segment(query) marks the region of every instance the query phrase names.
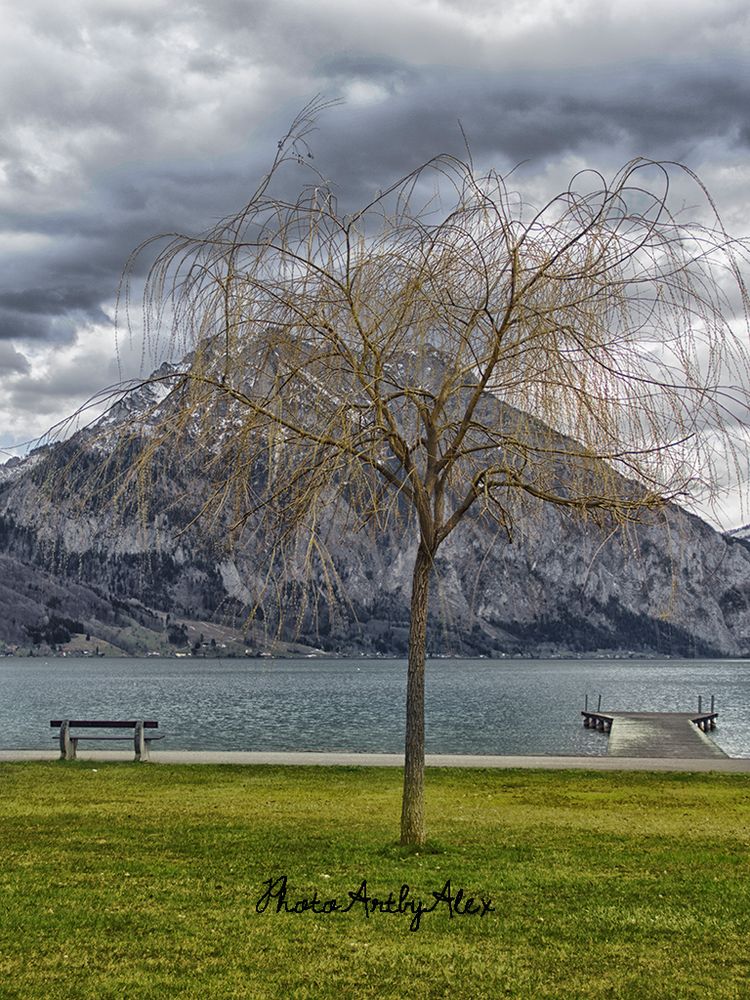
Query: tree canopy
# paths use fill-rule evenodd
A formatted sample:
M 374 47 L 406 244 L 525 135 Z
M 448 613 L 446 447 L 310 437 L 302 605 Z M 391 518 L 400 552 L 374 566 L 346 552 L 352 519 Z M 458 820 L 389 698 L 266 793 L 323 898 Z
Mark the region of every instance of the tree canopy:
M 497 171 L 478 171 L 471 160 L 441 154 L 392 184 L 356 211 L 340 211 L 333 189 L 314 173 L 295 199 L 283 196 L 289 165 L 309 165 L 307 142 L 322 106 L 304 108 L 281 141 L 269 172 L 242 209 L 199 237 L 174 234 L 162 238 L 148 281 L 144 306 L 153 339 L 168 338 L 185 353 L 184 364 L 151 379 L 168 387 L 171 403 L 132 428 L 139 452 L 125 479 L 146 475 L 155 455 L 166 446 L 199 452 L 213 488 L 201 514 L 231 531 L 260 530 L 326 564 L 320 526 L 339 499 L 357 516 L 350 529 L 378 528 L 397 517 L 415 559 L 411 611 L 402 841 L 423 842 L 425 627 L 436 550 L 469 512 L 489 518 L 508 532 L 539 503 L 552 503 L 581 516 L 623 524 L 674 499 L 714 491 L 725 469 L 742 461 L 748 383 L 747 294 L 742 275 L 748 244 L 728 237 L 699 178 L 679 164 L 633 159 L 608 180 L 596 171 L 581 171 L 557 196 L 534 208 Z M 714 223 L 692 222 L 669 207 L 673 178 L 691 181 Z M 136 250 L 134 260 L 155 244 L 152 239 Z

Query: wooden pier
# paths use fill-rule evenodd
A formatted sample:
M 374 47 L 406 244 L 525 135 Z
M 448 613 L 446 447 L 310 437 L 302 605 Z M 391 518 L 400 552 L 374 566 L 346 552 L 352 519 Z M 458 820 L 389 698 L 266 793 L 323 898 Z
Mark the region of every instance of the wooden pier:
M 586 727 L 609 733 L 608 756 L 655 758 L 727 758 L 727 754 L 706 734 L 715 728 L 718 713 L 714 711 L 691 713 L 672 712 L 668 713 L 606 711 L 584 709 L 581 713 Z

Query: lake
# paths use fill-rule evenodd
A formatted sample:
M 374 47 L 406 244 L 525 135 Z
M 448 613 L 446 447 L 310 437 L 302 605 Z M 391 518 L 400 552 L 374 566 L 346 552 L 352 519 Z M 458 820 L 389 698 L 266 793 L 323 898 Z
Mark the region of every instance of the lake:
M 54 748 L 49 722 L 53 718 L 156 718 L 167 737 L 158 747 L 168 749 L 403 752 L 406 663 L 400 659 L 253 659 L 233 660 L 145 658 L 5 658 L 0 658 L 0 749 Z M 601 692 L 603 710 L 696 711 L 700 694 L 706 709 L 713 693 L 720 716 L 713 738 L 731 756 L 750 757 L 750 660 L 479 660 L 433 659 L 427 663 L 426 742 L 427 753 L 605 755 L 607 736 L 583 728 L 580 715 L 586 692 L 594 709 Z

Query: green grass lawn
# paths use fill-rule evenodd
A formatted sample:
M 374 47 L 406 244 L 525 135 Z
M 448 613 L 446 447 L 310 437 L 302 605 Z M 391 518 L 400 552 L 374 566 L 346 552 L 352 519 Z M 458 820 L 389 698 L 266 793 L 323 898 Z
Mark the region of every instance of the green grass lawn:
M 619 998 L 743 998 L 750 996 L 750 780 L 745 776 L 436 769 L 428 772 L 429 848 L 413 854 L 397 846 L 401 773 L 391 769 L 135 765 L 56 762 L 0 765 L 0 998 L 70 999 L 282 997 Z M 493 913 L 451 916 L 445 903 L 422 915 L 418 931 L 410 931 L 411 913 L 366 913 L 361 902 L 345 913 L 277 913 L 275 901 L 262 914 L 255 910 L 266 880 L 287 876 L 288 903 L 313 896 L 345 905 L 364 879 L 370 896 L 398 898 L 402 884 L 428 904 L 450 879 L 452 891 L 491 899 Z

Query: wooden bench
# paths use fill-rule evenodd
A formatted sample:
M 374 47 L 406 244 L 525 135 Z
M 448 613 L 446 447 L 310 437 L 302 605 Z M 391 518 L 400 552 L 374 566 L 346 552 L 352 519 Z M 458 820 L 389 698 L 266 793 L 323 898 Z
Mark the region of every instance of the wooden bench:
M 164 735 L 147 735 L 147 732 L 158 728 L 158 721 L 146 720 L 123 721 L 119 720 L 50 720 L 50 726 L 59 730 L 60 759 L 75 760 L 77 755 L 77 745 L 80 740 L 133 740 L 136 761 L 150 761 L 150 745 L 152 741 L 162 739 Z M 74 729 L 104 729 L 131 730 L 134 732 L 120 735 L 83 734 L 70 731 Z

